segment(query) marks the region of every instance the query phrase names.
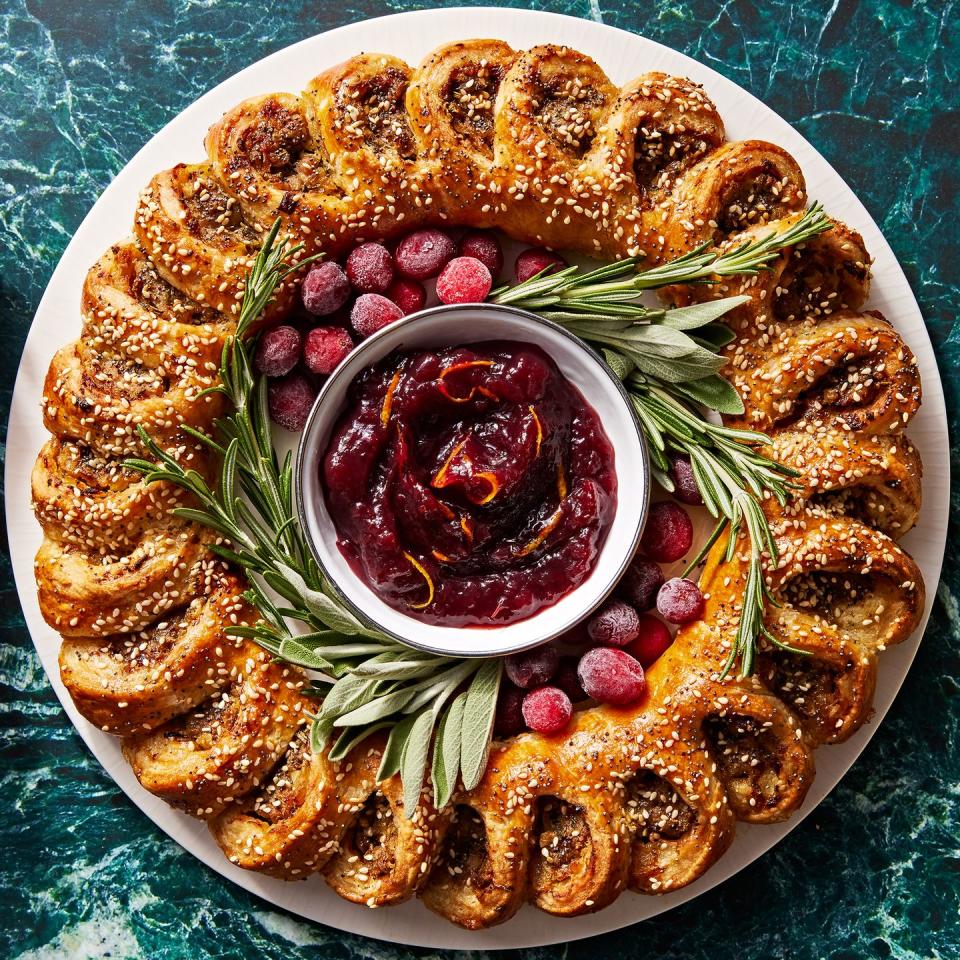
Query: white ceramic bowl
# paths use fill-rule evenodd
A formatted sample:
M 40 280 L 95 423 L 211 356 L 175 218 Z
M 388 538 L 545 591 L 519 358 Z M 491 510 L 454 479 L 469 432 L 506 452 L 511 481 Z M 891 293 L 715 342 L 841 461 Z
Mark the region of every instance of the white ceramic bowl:
M 589 615 L 611 592 L 634 554 L 645 522 L 650 488 L 650 476 L 646 450 L 628 398 L 619 380 L 587 345 L 561 327 L 526 311 L 488 304 L 434 307 L 394 322 L 364 341 L 330 376 L 313 407 L 298 449 L 295 475 L 297 508 L 305 535 L 322 570 L 350 607 L 389 635 L 416 648 L 459 656 L 491 656 L 522 650 L 553 639 Z M 319 467 L 332 430 L 344 408 L 348 388 L 359 373 L 395 350 L 475 344 L 493 339 L 534 343 L 546 352 L 597 413 L 613 447 L 618 489 L 614 518 L 592 572 L 584 582 L 553 605 L 524 620 L 497 627 L 455 627 L 427 624 L 389 606 L 353 571 L 337 546 L 337 536 L 323 493 Z

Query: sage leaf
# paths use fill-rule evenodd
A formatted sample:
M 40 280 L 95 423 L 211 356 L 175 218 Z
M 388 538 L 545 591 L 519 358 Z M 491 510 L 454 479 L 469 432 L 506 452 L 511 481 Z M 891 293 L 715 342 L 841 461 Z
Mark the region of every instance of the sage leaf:
M 431 779 L 434 787 L 434 804 L 440 810 L 447 805 L 456 787 L 460 769 L 461 739 L 463 715 L 466 699 L 466 692 L 458 695 L 444 713 L 439 723 L 434 743 Z
M 426 708 L 416 716 L 403 749 L 400 771 L 404 800 L 404 812 L 408 820 L 412 818 L 418 805 L 425 776 L 435 717 L 434 710 Z
M 477 786 L 486 768 L 501 677 L 502 663 L 501 659 L 490 659 L 485 661 L 475 675 L 467 690 L 462 724 L 460 765 L 465 789 L 470 790 Z
M 675 385 L 678 392 L 694 402 L 698 403 L 711 410 L 728 415 L 737 415 L 743 413 L 744 407 L 742 400 L 733 385 L 719 374 L 690 381 L 679 382 Z
M 376 777 L 378 782 L 382 782 L 400 771 L 402 757 L 408 735 L 416 719 L 415 714 L 404 718 L 392 727 L 384 750 Z
M 714 322 L 736 307 L 749 301 L 749 297 L 742 295 L 719 299 L 668 310 L 664 312 L 662 319 L 656 319 L 651 321 L 679 330 L 687 330 L 699 328 Z
M 311 724 L 310 739 L 310 743 L 311 751 L 316 755 L 321 755 L 328 741 L 332 731 L 332 722 L 318 715 L 313 720 Z
M 276 655 L 282 659 L 306 668 L 325 672 L 331 670 L 333 665 L 318 655 L 310 648 L 298 642 L 297 638 L 287 637 L 281 641 Z
M 336 762 L 343 759 L 357 746 L 377 731 L 390 726 L 389 722 L 384 721 L 364 728 L 348 728 L 342 732 L 328 754 L 329 759 Z

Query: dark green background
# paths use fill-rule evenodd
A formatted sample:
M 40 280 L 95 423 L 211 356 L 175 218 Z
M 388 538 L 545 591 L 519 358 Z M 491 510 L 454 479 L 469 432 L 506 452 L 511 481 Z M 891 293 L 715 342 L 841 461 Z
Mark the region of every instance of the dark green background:
M 950 549 L 920 655 L 882 729 L 833 795 L 774 851 L 716 891 L 631 931 L 523 955 L 718 958 L 960 957 L 960 814 L 958 558 Z M 954 2 L 894 0 L 812 2 L 669 0 L 545 3 L 545 7 L 636 31 L 698 58 L 757 95 L 797 127 L 852 184 L 889 239 L 916 293 L 937 349 L 954 435 L 957 427 L 960 331 L 957 327 L 960 151 L 958 17 Z M 0 423 L 5 424 L 16 366 L 33 312 L 62 250 L 96 197 L 142 144 L 197 96 L 249 63 L 304 37 L 351 21 L 431 4 L 406 3 L 282 3 L 196 0 L 80 3 L 57 0 L 1 0 L 0 16 Z M 280 912 L 215 876 L 158 831 L 121 793 L 89 754 L 59 708 L 30 645 L 5 555 L 0 570 L 2 633 L 0 640 L 0 881 L 0 956 L 194 958 L 402 957 L 411 951 L 327 930 Z M 944 461 L 925 465 L 930 472 L 950 469 Z

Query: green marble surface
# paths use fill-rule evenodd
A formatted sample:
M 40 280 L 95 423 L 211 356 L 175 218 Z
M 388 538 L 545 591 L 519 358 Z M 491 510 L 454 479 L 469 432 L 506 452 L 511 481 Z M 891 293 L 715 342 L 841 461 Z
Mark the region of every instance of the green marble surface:
M 543 956 L 805 958 L 957 958 L 960 954 L 960 611 L 960 562 L 951 549 L 918 659 L 883 727 L 836 791 L 775 850 L 720 888 L 632 931 L 523 954 L 525 960 Z M 855 187 L 903 263 L 929 326 L 943 374 L 954 439 L 960 413 L 960 327 L 956 323 L 960 269 L 960 99 L 960 18 L 953 0 L 824 1 L 572 0 L 542 6 L 636 31 L 696 57 L 756 94 L 796 126 Z M 81 2 L 65 0 L 1 0 L 0 21 L 0 422 L 5 425 L 17 360 L 38 300 L 66 243 L 98 195 L 143 142 L 196 97 L 243 66 L 300 38 L 358 19 L 431 4 L 160 0 Z M 216 876 L 162 834 L 125 798 L 89 754 L 56 702 L 24 627 L 3 544 L 0 560 L 0 832 L 0 958 L 381 958 L 435 956 L 331 931 L 280 912 Z

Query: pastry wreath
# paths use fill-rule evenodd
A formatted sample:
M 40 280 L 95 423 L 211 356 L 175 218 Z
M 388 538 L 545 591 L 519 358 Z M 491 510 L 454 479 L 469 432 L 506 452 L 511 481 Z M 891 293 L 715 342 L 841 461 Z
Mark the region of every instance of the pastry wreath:
M 764 141 L 725 142 L 723 122 L 701 87 L 685 79 L 649 72 L 618 90 L 588 56 L 549 44 L 519 54 L 498 40 L 473 40 L 443 46 L 415 69 L 388 55 L 362 54 L 317 76 L 301 95 L 271 94 L 241 103 L 211 128 L 207 161 L 158 173 L 141 194 L 132 236 L 108 250 L 90 270 L 82 294 L 82 337 L 55 355 L 44 387 L 44 417 L 52 435 L 33 472 L 33 503 L 46 535 L 36 565 L 41 610 L 62 636 L 61 675 L 81 713 L 102 729 L 124 737 L 124 752 L 144 787 L 209 824 L 226 857 L 243 867 L 290 879 L 320 871 L 340 896 L 375 907 L 419 896 L 430 909 L 468 928 L 506 921 L 526 901 L 559 916 L 599 910 L 628 888 L 648 894 L 674 890 L 701 876 L 729 845 L 736 821 L 781 821 L 800 805 L 813 777 L 813 747 L 847 738 L 869 715 L 878 653 L 914 630 L 925 603 L 920 570 L 895 541 L 914 524 L 920 505 L 921 461 L 902 431 L 920 404 L 920 382 L 912 353 L 880 315 L 865 311 L 870 258 L 859 235 L 842 225 L 781 257 L 755 278 L 668 291 L 674 303 L 744 292 L 751 299 L 729 320 L 738 336 L 726 350 L 748 423 L 770 433 L 772 454 L 800 471 L 803 489 L 785 510 L 768 507 L 781 558 L 767 576 L 780 605 L 769 610 L 768 629 L 811 656 L 764 649 L 754 678 L 717 680 L 743 597 L 746 557 L 714 548 L 702 576 L 708 609 L 649 670 L 649 694 L 637 708 L 583 708 L 560 738 L 527 733 L 495 745 L 482 783 L 437 812 L 426 790 L 417 811 L 405 811 L 396 778 L 375 783 L 383 741 L 367 740 L 340 764 L 310 752 L 303 675 L 223 630 L 254 615 L 240 598 L 244 582 L 206 551 L 209 533 L 169 515 L 180 494 L 162 482 L 147 483 L 119 465 L 138 445 L 134 425 L 141 424 L 199 471 L 210 470 L 206 456 L 180 427 L 208 428 L 220 407 L 196 396 L 217 377 L 218 353 L 239 308 L 245 269 L 275 216 L 310 250 L 335 255 L 362 239 L 381 238 L 425 223 L 496 227 L 516 238 L 610 259 L 640 253 L 656 264 L 708 240 L 732 245 L 800 216 L 806 203 L 802 172 L 786 151 Z M 294 280 L 283 288 L 268 311 L 274 320 L 291 308 Z

